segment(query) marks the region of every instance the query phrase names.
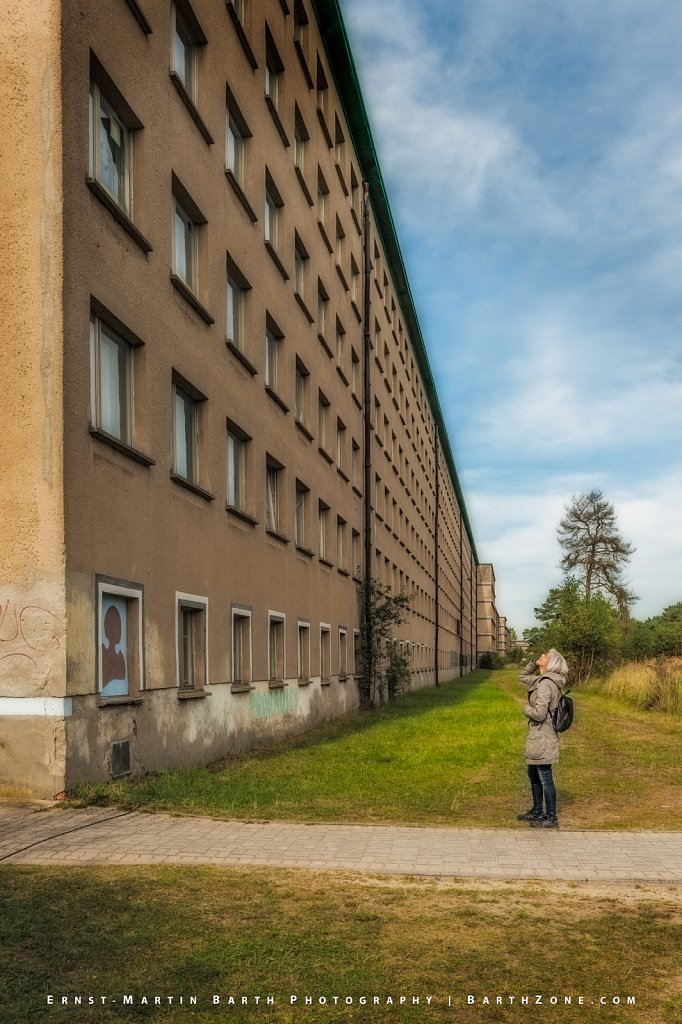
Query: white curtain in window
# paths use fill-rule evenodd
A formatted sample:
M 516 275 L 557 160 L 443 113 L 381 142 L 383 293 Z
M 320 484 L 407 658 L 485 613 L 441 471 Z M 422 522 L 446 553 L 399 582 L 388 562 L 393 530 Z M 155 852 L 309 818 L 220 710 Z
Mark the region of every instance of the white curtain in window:
M 266 520 L 267 528 L 276 531 L 278 527 L 278 515 L 277 470 L 268 466 L 266 481 L 266 489 L 267 493 L 266 498 L 267 502 L 266 509 Z

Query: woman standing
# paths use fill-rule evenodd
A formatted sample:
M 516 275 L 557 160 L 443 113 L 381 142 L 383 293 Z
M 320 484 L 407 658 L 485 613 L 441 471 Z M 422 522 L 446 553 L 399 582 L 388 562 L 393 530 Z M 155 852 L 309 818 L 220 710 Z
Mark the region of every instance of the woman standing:
M 530 810 L 518 816 L 518 820 L 529 821 L 533 828 L 557 828 L 556 791 L 551 768 L 559 759 L 559 740 L 552 723 L 552 714 L 558 706 L 561 689 L 565 684 L 568 669 L 565 659 L 553 648 L 538 657 L 536 661 L 530 661 L 521 675 L 521 681 L 528 687 L 528 701 L 523 711 L 528 721 L 528 734 L 525 752 L 527 771 L 531 786 L 533 805 Z

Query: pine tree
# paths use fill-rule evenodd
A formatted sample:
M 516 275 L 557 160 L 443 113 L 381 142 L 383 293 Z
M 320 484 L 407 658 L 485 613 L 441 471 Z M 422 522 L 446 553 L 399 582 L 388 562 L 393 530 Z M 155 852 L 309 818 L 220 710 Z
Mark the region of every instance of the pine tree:
M 629 589 L 623 575 L 624 567 L 636 549 L 621 537 L 617 529 L 615 509 L 612 503 L 605 499 L 602 490 L 593 490 L 588 493 L 573 497 L 571 503 L 565 507 L 566 514 L 560 523 L 557 532 L 559 543 L 564 552 L 560 565 L 564 572 L 575 575 L 582 583 L 586 598 L 598 592 L 610 598 L 622 615 L 626 615 L 628 607 L 638 599 L 633 591 Z

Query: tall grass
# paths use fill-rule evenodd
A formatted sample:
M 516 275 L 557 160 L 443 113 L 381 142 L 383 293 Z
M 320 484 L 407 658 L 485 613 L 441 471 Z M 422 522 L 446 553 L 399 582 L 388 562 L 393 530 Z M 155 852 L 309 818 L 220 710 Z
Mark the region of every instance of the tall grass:
M 676 715 L 682 714 L 682 658 L 671 658 L 659 661 L 653 660 L 629 663 L 615 670 L 606 680 L 601 689 L 604 694 L 622 699 L 644 710 L 654 710 Z

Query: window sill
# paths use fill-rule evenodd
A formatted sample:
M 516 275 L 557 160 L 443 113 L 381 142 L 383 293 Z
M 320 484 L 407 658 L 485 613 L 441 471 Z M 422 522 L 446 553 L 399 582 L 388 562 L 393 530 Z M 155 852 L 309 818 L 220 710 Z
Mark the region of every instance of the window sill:
M 349 383 L 347 378 L 342 368 L 337 365 L 336 370 L 344 385 L 348 387 Z
M 225 509 L 230 515 L 242 520 L 252 526 L 258 525 L 258 520 L 247 512 L 232 505 L 226 504 Z
M 352 398 L 357 407 L 361 412 L 362 410 L 362 403 L 355 393 L 353 393 Z
M 269 385 L 265 385 L 265 390 L 268 395 L 280 408 L 284 413 L 288 413 L 290 411 L 288 405 L 284 401 Z
M 225 174 L 226 178 L 253 224 L 256 223 L 258 219 L 256 214 L 248 200 L 241 186 L 230 169 L 225 169 Z
M 300 420 L 296 420 L 295 423 L 297 429 L 311 442 L 313 441 L 313 435 Z
M 194 310 L 209 326 L 215 323 L 214 319 L 185 282 L 176 274 L 172 272 L 170 278 L 172 284 Z
M 305 302 L 300 293 L 296 291 L 294 294 L 295 298 L 307 319 L 310 324 L 314 323 L 314 319 Z
M 154 459 L 117 438 L 97 428 L 91 427 L 89 432 L 91 436 L 104 443 L 141 464 L 148 467 L 152 466 L 156 464 Z
M 270 689 L 282 689 L 288 686 L 288 683 L 281 679 L 270 679 L 268 684 Z
M 348 675 L 345 673 L 341 674 L 339 674 L 338 679 L 339 683 L 346 683 L 348 679 Z
M 297 681 L 299 687 L 303 687 L 308 686 L 312 684 L 313 680 L 309 678 L 300 677 Z
M 349 482 L 349 478 L 347 474 L 341 467 L 337 467 L 337 472 L 340 477 L 347 483 Z
M 207 126 L 197 108 L 193 100 L 187 91 L 182 80 L 176 71 L 170 70 L 170 76 L 171 80 L 183 103 L 203 138 L 208 145 L 212 145 L 214 140 Z
M 186 700 L 201 699 L 212 696 L 211 694 L 204 690 L 192 689 L 186 688 L 188 689 L 179 689 L 177 693 L 177 698 L 180 700 Z
M 350 572 L 346 569 L 339 567 L 337 567 L 337 572 L 341 575 L 346 577 L 350 577 Z
M 352 485 L 352 489 L 357 496 L 361 498 L 362 496 L 362 492 L 356 485 Z
M 320 685 L 323 687 L 331 686 L 332 680 L 332 679 L 328 677 L 325 677 L 320 679 Z
M 152 29 L 143 12 L 136 0 L 125 0 L 128 6 L 143 32 L 147 35 L 152 34 Z
M 326 246 L 330 254 L 332 254 L 334 250 L 331 242 L 329 238 L 325 227 L 323 223 L 318 219 L 317 223 L 319 231 Z
M 323 457 L 330 465 L 334 462 L 333 458 L 322 446 L 318 446 L 318 451 Z
M 248 358 L 230 339 L 226 339 L 226 347 L 251 375 L 255 376 L 259 373 L 254 365 Z
M 249 693 L 256 688 L 248 683 L 232 683 L 230 687 L 231 693 L 239 694 L 240 693 Z
M 271 97 L 266 94 L 265 97 L 265 101 L 275 125 L 285 148 L 290 148 L 290 143 L 276 107 Z
M 272 259 L 281 275 L 285 281 L 289 281 L 289 276 L 276 251 L 269 241 L 265 241 L 265 247 Z
M 171 480 L 186 489 L 196 494 L 209 502 L 215 500 L 215 495 L 174 472 L 170 472 L 170 476 Z
M 269 528 L 266 528 L 266 534 L 272 537 L 280 542 L 284 544 L 290 544 L 290 539 L 277 531 L 273 530 Z
M 331 569 L 333 569 L 335 564 L 323 556 L 319 556 L 319 562 Z
M 324 349 L 330 359 L 333 358 L 333 353 L 322 333 L 318 333 L 318 340 Z
M 302 170 L 296 165 L 295 170 L 300 186 L 310 207 L 314 207 L 314 201 L 306 182 Z
M 139 230 L 128 216 L 95 178 L 86 177 L 86 183 L 92 194 L 104 205 L 114 218 L 140 248 L 143 252 L 148 253 L 153 251 L 152 245 Z
M 351 302 L 351 306 L 358 322 L 362 322 L 362 315 L 354 299 Z
M 329 149 L 333 149 L 333 141 L 327 125 L 324 113 L 322 109 L 318 106 L 317 111 L 318 120 L 322 129 L 323 133 Z
M 355 225 L 357 231 L 359 235 L 362 235 L 362 230 L 358 216 L 354 208 L 351 207 L 351 217 Z
M 229 0 L 226 0 L 226 7 L 243 50 L 252 70 L 257 70 L 258 64 L 243 27 L 240 21 L 233 3 Z
M 297 551 L 305 555 L 310 558 L 314 557 L 314 551 L 302 545 L 296 544 L 295 547 Z
M 138 706 L 144 704 L 144 697 L 140 696 L 135 697 L 127 695 L 118 697 L 105 698 L 99 695 L 97 705 L 100 708 L 130 706 Z
M 336 269 L 337 273 L 346 292 L 350 291 L 349 290 L 349 286 L 345 275 L 339 263 L 336 263 Z

